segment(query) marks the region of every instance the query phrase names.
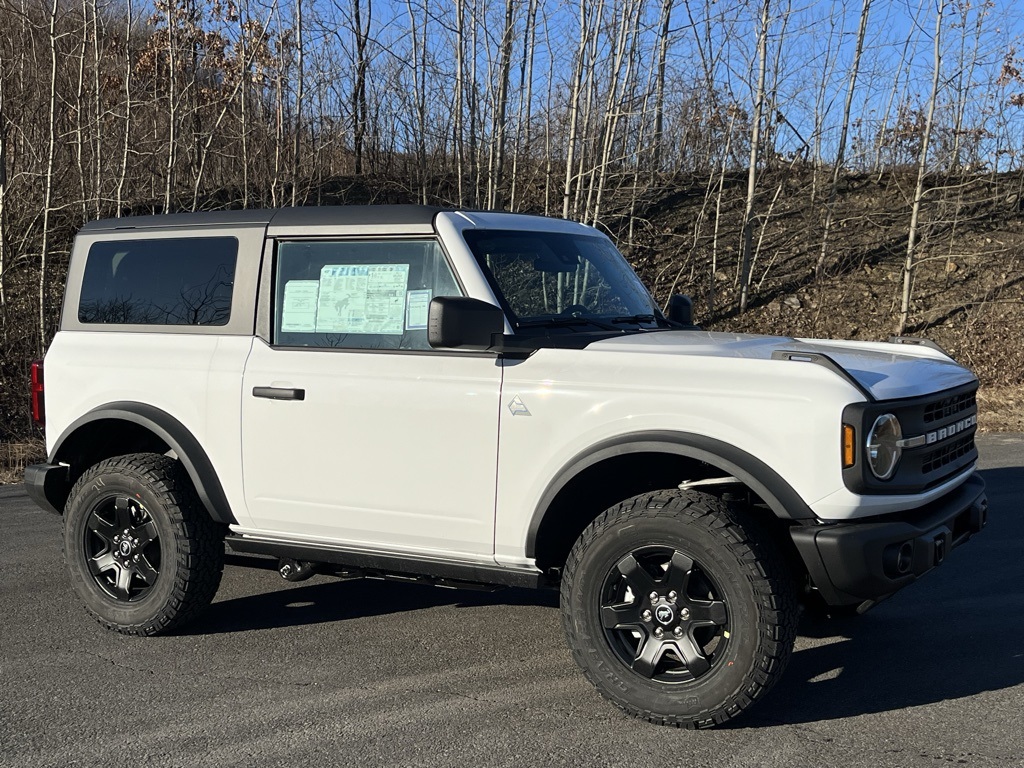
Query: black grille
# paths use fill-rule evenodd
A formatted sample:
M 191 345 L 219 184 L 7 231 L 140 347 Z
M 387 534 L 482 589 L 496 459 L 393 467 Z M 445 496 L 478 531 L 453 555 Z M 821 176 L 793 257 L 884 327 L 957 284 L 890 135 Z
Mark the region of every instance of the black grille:
M 922 473 L 926 474 L 939 469 L 971 453 L 974 449 L 974 434 L 971 433 L 924 455 L 922 459 Z
M 924 409 L 923 417 L 925 424 L 946 419 L 958 414 L 974 410 L 976 406 L 976 398 L 975 393 L 971 392 L 948 397 L 928 404 Z

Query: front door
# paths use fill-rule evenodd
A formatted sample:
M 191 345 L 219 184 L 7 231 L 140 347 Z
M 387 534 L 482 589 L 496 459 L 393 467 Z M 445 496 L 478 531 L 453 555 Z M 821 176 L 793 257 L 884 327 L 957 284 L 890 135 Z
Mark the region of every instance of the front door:
M 405 240 L 288 241 L 277 244 L 271 340 L 256 340 L 243 379 L 243 469 L 246 500 L 251 521 L 259 531 L 364 546 L 457 556 L 493 554 L 497 438 L 501 367 L 493 355 L 432 351 L 426 343 L 426 307 L 434 295 L 460 295 L 441 248 L 431 239 Z

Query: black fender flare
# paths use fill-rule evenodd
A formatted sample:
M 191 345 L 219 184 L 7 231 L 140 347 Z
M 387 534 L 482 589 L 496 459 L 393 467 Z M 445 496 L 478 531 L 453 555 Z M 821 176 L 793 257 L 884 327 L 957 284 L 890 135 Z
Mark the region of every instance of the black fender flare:
M 87 424 L 103 420 L 115 420 L 129 422 L 148 429 L 172 449 L 190 477 L 201 501 L 213 519 L 218 522 L 228 524 L 237 523 L 214 467 L 206 451 L 192 433 L 179 420 L 162 410 L 148 404 L 126 401 L 119 401 L 96 407 L 82 416 L 65 429 L 56 442 L 49 458 L 50 464 L 58 464 L 62 459 L 62 449 L 70 437 Z
M 535 509 L 527 532 L 526 557 L 535 557 L 537 536 L 548 509 L 561 490 L 582 471 L 606 459 L 632 453 L 668 453 L 704 462 L 739 480 L 761 498 L 779 518 L 791 520 L 815 519 L 815 515 L 795 490 L 776 472 L 760 459 L 725 442 L 697 434 L 667 431 L 648 431 L 623 435 L 599 442 L 571 459 L 550 482 Z

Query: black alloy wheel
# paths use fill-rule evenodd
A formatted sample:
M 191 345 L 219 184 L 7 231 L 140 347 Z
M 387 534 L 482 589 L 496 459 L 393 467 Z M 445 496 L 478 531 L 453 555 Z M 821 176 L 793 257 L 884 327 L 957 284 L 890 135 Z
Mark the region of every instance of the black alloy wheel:
M 717 659 L 723 656 L 730 637 L 727 608 L 722 591 L 699 563 L 680 550 L 660 547 L 642 547 L 626 555 L 608 573 L 602 590 L 601 615 L 606 640 L 620 660 L 640 676 L 663 683 L 679 683 L 693 681 L 708 673 Z
M 159 531 L 150 514 L 139 500 L 120 495 L 108 497 L 96 504 L 86 520 L 83 540 L 84 554 L 92 577 L 101 590 L 116 600 L 130 602 L 144 599 L 154 587 L 160 574 L 161 560 Z

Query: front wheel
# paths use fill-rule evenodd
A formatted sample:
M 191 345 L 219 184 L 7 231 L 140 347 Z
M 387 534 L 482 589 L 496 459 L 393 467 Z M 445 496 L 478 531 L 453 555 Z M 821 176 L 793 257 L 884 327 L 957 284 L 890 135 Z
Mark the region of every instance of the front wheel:
M 90 614 L 107 627 L 125 634 L 152 635 L 170 631 L 188 621 L 211 602 L 219 584 L 224 564 L 223 527 L 209 518 L 180 462 L 158 454 L 133 454 L 102 461 L 84 473 L 71 492 L 64 514 L 64 555 L 71 582 Z
M 780 677 L 793 647 L 797 618 L 795 599 L 783 568 L 767 543 L 754 540 L 732 508 L 716 497 L 692 491 L 669 490 L 639 495 L 604 512 L 583 532 L 570 553 L 563 575 L 561 594 L 563 622 L 572 653 L 586 675 L 605 696 L 629 714 L 657 723 L 692 728 L 712 727 L 737 715 L 763 696 Z

